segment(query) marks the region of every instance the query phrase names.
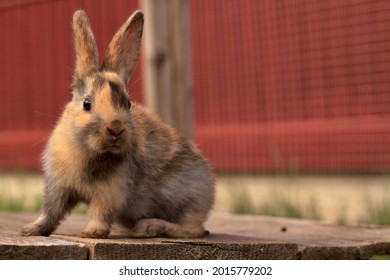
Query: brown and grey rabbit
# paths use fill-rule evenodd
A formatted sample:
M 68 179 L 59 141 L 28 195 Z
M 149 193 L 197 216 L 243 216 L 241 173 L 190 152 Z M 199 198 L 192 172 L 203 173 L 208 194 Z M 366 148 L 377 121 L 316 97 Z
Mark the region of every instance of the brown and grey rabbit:
M 125 87 L 135 67 L 139 57 L 144 18 L 142 11 L 137 11 L 126 21 L 113 38 L 109 45 L 102 65 L 100 67 L 96 43 L 87 17 L 84 11 L 78 10 L 73 17 L 73 26 L 76 55 L 74 79 L 72 84 L 73 98 L 67 105 L 50 138 L 43 154 L 43 165 L 45 182 L 44 201 L 40 217 L 34 222 L 24 227 L 20 233 L 25 236 L 40 235 L 49 236 L 69 212 L 80 202 L 88 203 L 88 224 L 81 233 L 81 237 L 92 238 L 106 238 L 109 234 L 111 225 L 116 222 L 129 228 L 131 237 L 200 237 L 207 233 L 203 226 L 214 201 L 214 176 L 209 164 L 193 144 L 177 134 L 174 129 L 163 123 L 154 115 L 139 105 L 130 103 Z

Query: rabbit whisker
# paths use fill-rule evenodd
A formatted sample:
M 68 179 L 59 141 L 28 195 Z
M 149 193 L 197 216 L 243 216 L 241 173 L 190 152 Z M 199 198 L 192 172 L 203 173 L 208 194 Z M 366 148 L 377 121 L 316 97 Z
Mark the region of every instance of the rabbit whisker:
M 145 77 L 143 75 L 139 77 L 139 78 L 132 82 L 128 88 L 131 90 L 133 86 L 135 86 L 136 83 L 140 81 Z
M 36 113 L 36 114 L 52 118 L 59 118 L 59 116 L 49 114 L 38 111 L 33 112 Z
M 32 148 L 43 142 L 47 141 L 49 138 L 50 137 L 44 137 L 44 138 L 31 145 L 30 148 Z

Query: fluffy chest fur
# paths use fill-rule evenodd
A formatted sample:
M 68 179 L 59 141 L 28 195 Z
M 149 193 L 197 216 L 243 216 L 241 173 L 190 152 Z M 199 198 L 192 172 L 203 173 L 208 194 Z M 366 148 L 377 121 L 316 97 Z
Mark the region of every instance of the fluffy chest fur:
M 112 192 L 119 191 L 114 188 L 125 188 L 126 180 L 123 175 L 125 174 L 125 156 L 120 154 L 104 153 L 92 155 L 82 148 L 72 143 L 72 136 L 65 133 L 67 126 L 60 122 L 52 134 L 46 147 L 43 157 L 43 166 L 45 178 L 53 187 L 60 188 L 72 188 L 81 196 L 88 200 L 97 193 L 102 191 L 103 186 L 108 185 Z M 65 111 L 64 115 L 68 114 Z

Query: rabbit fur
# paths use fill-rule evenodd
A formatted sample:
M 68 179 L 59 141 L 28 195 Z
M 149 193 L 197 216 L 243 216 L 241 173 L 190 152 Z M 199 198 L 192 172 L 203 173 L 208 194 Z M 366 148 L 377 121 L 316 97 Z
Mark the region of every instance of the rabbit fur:
M 126 21 L 113 38 L 109 45 L 102 64 L 100 67 L 97 46 L 88 19 L 84 11 L 80 10 L 73 15 L 73 28 L 76 59 L 72 86 L 73 98 L 66 106 L 63 113 L 49 139 L 42 157 L 45 184 L 44 199 L 41 214 L 36 221 L 22 228 L 21 234 L 25 236 L 50 235 L 64 218 L 80 202 L 88 203 L 88 223 L 79 236 L 87 238 L 105 238 L 109 235 L 111 226 L 115 222 L 130 228 L 130 237 L 201 237 L 207 233 L 203 227 L 214 200 L 214 175 L 207 161 L 191 142 L 178 135 L 175 130 L 161 121 L 153 114 L 141 106 L 130 102 L 125 88 L 136 65 L 140 51 L 144 17 L 142 11 L 137 11 Z

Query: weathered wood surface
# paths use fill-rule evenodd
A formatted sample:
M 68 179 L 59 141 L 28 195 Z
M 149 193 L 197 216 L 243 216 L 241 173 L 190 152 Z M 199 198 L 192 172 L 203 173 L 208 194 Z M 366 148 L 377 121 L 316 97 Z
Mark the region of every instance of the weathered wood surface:
M 19 237 L 17 231 L 21 226 L 36 219 L 37 214 L 25 213 L 0 213 L 0 259 L 151 259 L 367 259 L 376 254 L 390 254 L 390 227 L 368 227 L 337 226 L 311 221 L 255 216 L 241 216 L 229 214 L 213 213 L 207 223 L 207 227 L 210 231 L 211 235 L 198 239 L 167 239 L 163 238 L 149 239 L 131 239 L 126 236 L 126 231 L 116 226 L 109 239 L 82 239 L 77 236 L 87 222 L 86 216 L 71 215 L 58 229 L 51 237 Z

